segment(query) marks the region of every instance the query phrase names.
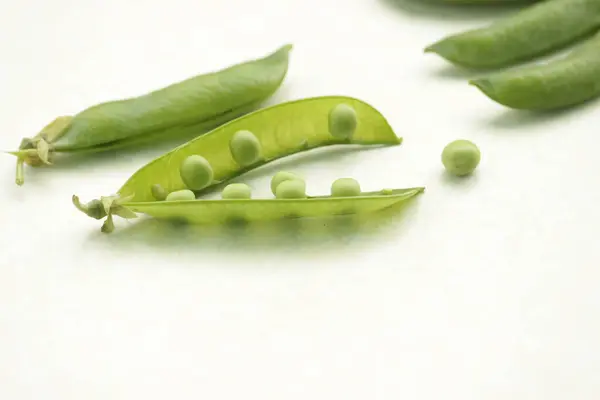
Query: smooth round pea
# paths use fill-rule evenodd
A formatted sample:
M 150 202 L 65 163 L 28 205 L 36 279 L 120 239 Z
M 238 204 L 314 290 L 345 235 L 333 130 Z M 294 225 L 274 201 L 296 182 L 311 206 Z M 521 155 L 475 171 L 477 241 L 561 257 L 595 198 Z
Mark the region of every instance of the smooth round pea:
M 151 188 L 151 192 L 154 198 L 158 201 L 163 201 L 167 198 L 167 194 L 164 188 L 159 184 L 153 184 Z
M 281 199 L 295 199 L 306 198 L 306 185 L 304 181 L 299 179 L 294 179 L 290 180 L 286 180 L 282 182 L 277 186 L 276 191 L 276 198 Z
M 462 139 L 458 139 L 450 143 L 444 148 L 441 156 L 442 162 L 447 171 L 457 176 L 462 176 L 467 175 L 473 172 L 479 164 L 481 156 L 479 148 L 475 144 L 470 141 Z
M 253 164 L 261 158 L 261 145 L 257 137 L 251 132 L 247 130 L 240 130 L 233 135 L 230 141 L 230 151 L 234 160 L 242 167 L 248 166 Z
M 331 135 L 337 138 L 344 139 L 350 139 L 353 135 L 357 126 L 357 118 L 355 110 L 349 105 L 342 103 L 334 107 L 329 114 L 329 130 Z
M 194 200 L 196 199 L 195 195 L 191 190 L 183 189 L 184 190 L 175 191 L 168 194 L 166 198 L 166 201 L 179 201 Z
M 251 189 L 248 185 L 241 183 L 234 183 L 226 186 L 221 193 L 222 199 L 251 199 Z
M 342 197 L 359 196 L 361 192 L 360 184 L 355 179 L 351 178 L 339 178 L 332 183 L 331 190 L 331 195 L 334 197 Z
M 213 180 L 214 173 L 210 164 L 205 158 L 199 155 L 191 155 L 182 162 L 180 169 L 180 175 L 185 185 L 192 190 L 201 190 L 210 184 Z
M 281 171 L 276 173 L 273 177 L 271 181 L 271 190 L 274 195 L 276 195 L 276 190 L 279 185 L 283 182 L 287 180 L 292 180 L 296 179 L 301 180 L 303 179 L 297 175 L 293 173 L 284 171 Z

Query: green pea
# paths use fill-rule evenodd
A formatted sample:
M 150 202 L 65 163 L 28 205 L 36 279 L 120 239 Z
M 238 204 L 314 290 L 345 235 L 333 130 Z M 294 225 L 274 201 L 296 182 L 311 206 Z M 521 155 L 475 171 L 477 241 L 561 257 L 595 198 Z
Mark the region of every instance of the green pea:
M 253 164 L 261 158 L 261 145 L 257 137 L 251 132 L 247 130 L 242 130 L 235 133 L 230 140 L 230 151 L 234 160 L 235 160 L 238 165 L 245 167 Z
M 481 157 L 479 148 L 473 143 L 471 141 L 460 139 L 450 143 L 443 149 L 442 156 L 442 162 L 448 172 L 458 176 L 468 175 L 474 171 L 478 165 Z
M 151 190 L 153 197 L 158 201 L 163 201 L 167 198 L 167 194 L 165 190 L 160 184 L 155 184 L 151 186 Z
M 203 157 L 199 155 L 190 155 L 182 163 L 180 169 L 180 175 L 185 185 L 192 190 L 200 190 L 212 183 L 214 175 L 213 170 L 209 162 Z
M 337 138 L 344 139 L 350 139 L 353 135 L 357 126 L 357 116 L 355 110 L 349 105 L 343 103 L 335 106 L 329 113 L 329 130 L 331 135 Z
M 339 178 L 332 183 L 331 190 L 331 195 L 334 197 L 344 197 L 359 196 L 361 192 L 360 184 L 355 179 L 351 178 Z
M 297 199 L 306 198 L 306 185 L 304 181 L 299 179 L 294 179 L 290 180 L 286 180 L 282 182 L 277 186 L 276 191 L 276 198 L 281 199 Z
M 185 189 L 183 190 L 175 191 L 168 194 L 166 198 L 166 201 L 180 201 L 195 200 L 196 198 L 194 193 L 190 190 Z
M 287 180 L 293 180 L 297 179 L 302 180 L 302 178 L 297 175 L 293 173 L 284 171 L 280 171 L 275 174 L 272 179 L 270 187 L 273 194 L 276 195 L 276 190 L 279 185 L 283 182 Z
M 221 195 L 223 199 L 251 199 L 251 189 L 248 185 L 241 183 L 234 183 L 226 186 L 223 190 Z

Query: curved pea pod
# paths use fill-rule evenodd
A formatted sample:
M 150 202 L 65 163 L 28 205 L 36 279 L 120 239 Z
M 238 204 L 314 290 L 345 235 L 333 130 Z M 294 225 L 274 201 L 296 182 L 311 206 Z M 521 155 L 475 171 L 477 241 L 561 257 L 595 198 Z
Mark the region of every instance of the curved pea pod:
M 471 80 L 470 84 L 474 85 L 493 101 L 510 108 L 516 109 L 538 111 L 564 108 L 574 106 L 600 96 L 600 33 L 593 38 L 563 58 L 550 61 L 545 64 L 524 67 L 500 72 L 476 79 Z
M 537 57 L 552 53 L 592 34 L 600 28 L 600 0 L 546 0 L 526 8 L 511 16 L 506 17 L 486 27 L 475 29 L 449 36 L 427 47 L 424 52 L 437 54 L 454 64 L 473 69 L 487 69 L 504 67 L 531 60 Z
M 296 218 L 314 218 L 339 215 L 370 213 L 378 211 L 408 200 L 423 192 L 425 188 L 418 187 L 405 189 L 396 189 L 384 191 L 367 192 L 355 197 L 342 197 L 318 196 L 301 199 L 246 199 L 224 200 L 202 200 L 171 202 L 149 202 L 127 203 L 126 206 L 134 212 L 145 214 L 158 219 L 179 220 L 184 220 L 190 223 L 197 224 L 226 223 L 230 221 L 245 221 L 249 222 L 274 220 L 291 217 Z
M 105 151 L 173 138 L 196 136 L 256 109 L 280 87 L 288 71 L 289 55 L 293 45 L 285 45 L 265 57 L 243 62 L 215 72 L 199 75 L 137 97 L 105 102 L 88 108 L 73 116 L 62 116 L 52 122 L 33 138 L 24 138 L 18 150 L 10 153 L 18 157 L 16 184 L 23 185 L 23 163 L 33 166 L 50 165 L 55 153 L 84 153 Z
M 358 99 L 344 96 L 323 96 L 292 101 L 265 108 L 251 113 L 229 122 L 170 151 L 147 164 L 133 174 L 111 199 L 119 206 L 133 203 L 156 202 L 153 193 L 157 191 L 155 185 L 159 185 L 168 193 L 188 188 L 181 176 L 180 166 L 191 156 L 204 158 L 210 166 L 213 182 L 196 191 L 197 197 L 216 185 L 240 176 L 244 173 L 281 158 L 313 149 L 336 145 L 399 145 L 403 140 L 397 136 L 383 115 L 370 105 Z M 237 163 L 230 145 L 232 140 L 239 131 L 251 132 L 260 146 L 260 156 L 253 164 Z M 343 136 L 335 136 L 330 131 L 331 111 L 342 105 L 353 108 L 356 123 L 351 124 L 354 130 L 345 130 Z M 106 215 L 111 215 L 109 207 Z M 85 208 L 79 207 L 86 214 Z

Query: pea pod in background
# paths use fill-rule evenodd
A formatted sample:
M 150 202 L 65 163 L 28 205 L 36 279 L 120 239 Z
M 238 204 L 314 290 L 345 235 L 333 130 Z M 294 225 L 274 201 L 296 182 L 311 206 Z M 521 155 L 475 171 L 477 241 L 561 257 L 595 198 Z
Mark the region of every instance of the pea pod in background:
M 478 88 L 487 96 L 498 103 L 510 108 L 536 111 L 558 109 L 577 105 L 600 96 L 600 33 L 575 49 L 567 55 L 540 65 L 533 65 L 499 72 L 471 80 L 470 83 Z
M 534 59 L 561 49 L 591 35 L 600 28 L 600 0 L 546 0 L 523 9 L 512 16 L 505 17 L 489 26 L 452 35 L 426 47 L 425 52 L 435 53 L 454 64 L 472 69 L 488 69 L 505 67 Z
M 215 72 L 199 75 L 137 97 L 106 102 L 88 108 L 73 116 L 62 116 L 52 122 L 33 138 L 23 139 L 18 151 L 9 152 L 17 157 L 16 184 L 23 185 L 23 163 L 31 166 L 50 165 L 55 153 L 73 153 L 98 152 L 191 135 L 196 136 L 256 109 L 280 87 L 288 71 L 289 57 L 293 45 L 287 44 L 265 57 L 243 62 Z
M 164 201 L 167 194 L 193 190 L 197 196 L 218 185 L 275 160 L 313 149 L 336 145 L 375 145 L 394 146 L 402 143 L 382 114 L 370 105 L 360 100 L 344 96 L 324 96 L 287 102 L 256 111 L 229 122 L 166 153 L 136 171 L 115 194 L 82 204 L 77 196 L 73 196 L 73 202 L 80 211 L 95 219 L 107 218 L 102 228 L 102 232 L 111 232 L 114 228 L 112 217 L 135 218 L 138 212 L 158 218 L 176 218 L 195 223 L 225 222 L 232 218 L 252 221 L 276 219 L 285 216 L 316 216 L 331 215 L 342 212 L 349 213 L 372 212 L 409 199 L 422 192 L 422 187 L 371 192 L 351 197 L 316 196 L 300 198 L 201 200 L 186 200 Z

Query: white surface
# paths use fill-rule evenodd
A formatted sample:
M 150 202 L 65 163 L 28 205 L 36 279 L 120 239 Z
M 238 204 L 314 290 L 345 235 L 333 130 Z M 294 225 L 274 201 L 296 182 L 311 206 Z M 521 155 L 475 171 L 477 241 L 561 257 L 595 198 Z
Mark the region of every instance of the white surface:
M 236 399 L 407 399 L 416 400 L 597 399 L 600 388 L 599 262 L 600 198 L 598 187 L 599 104 L 543 119 L 507 111 L 484 97 L 437 57 L 422 55 L 423 46 L 454 31 L 482 25 L 505 12 L 426 8 L 407 4 L 398 8 L 377 0 L 265 0 L 259 1 L 159 0 L 53 1 L 21 0 L 0 4 L 0 75 L 2 122 L 0 149 L 12 149 L 56 116 L 73 113 L 100 101 L 142 93 L 177 80 L 266 54 L 285 42 L 294 43 L 289 76 L 272 103 L 315 95 L 346 94 L 362 98 L 381 110 L 405 141 L 401 147 L 306 157 L 284 165 L 307 176 L 311 193 L 326 192 L 334 177 L 355 176 L 366 189 L 423 185 L 428 189 L 405 213 L 374 217 L 370 222 L 346 227 L 313 222 L 283 229 L 281 225 L 257 226 L 240 233 L 221 228 L 191 228 L 178 232 L 150 224 L 129 227 L 120 219 L 114 236 L 99 234 L 99 223 L 76 212 L 69 200 L 74 192 L 86 200 L 114 192 L 133 171 L 164 151 L 107 155 L 89 162 L 66 162 L 51 169 L 27 170 L 25 187 L 14 186 L 14 158 L 0 157 L 1 212 L 0 299 L 0 398 L 9 400 Z M 460 137 L 472 139 L 481 147 L 483 158 L 476 175 L 460 182 L 444 178 L 439 156 L 445 143 Z M 269 179 L 279 165 L 258 170 L 245 180 L 267 196 Z

